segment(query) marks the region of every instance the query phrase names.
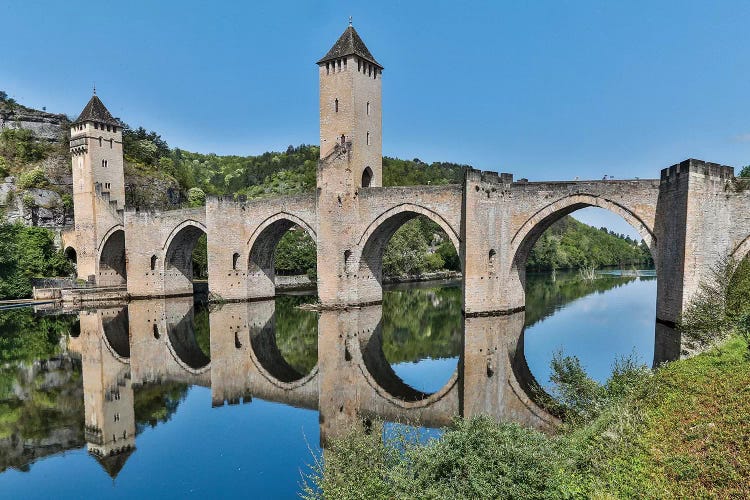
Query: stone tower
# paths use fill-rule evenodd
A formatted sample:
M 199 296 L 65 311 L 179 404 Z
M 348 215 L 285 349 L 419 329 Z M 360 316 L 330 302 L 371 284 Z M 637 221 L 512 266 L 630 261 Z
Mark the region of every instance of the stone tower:
M 70 149 L 72 165 L 74 211 L 75 215 L 75 241 L 71 242 L 77 254 L 77 271 L 80 278 L 92 280 L 96 278 L 98 284 L 104 281 L 100 269 L 100 247 L 112 226 L 122 225 L 125 196 L 124 167 L 121 125 L 111 114 L 95 93 L 71 127 Z M 117 265 L 109 265 L 119 270 L 105 273 L 113 276 L 113 285 L 124 281 L 124 254 L 124 235 L 118 233 L 117 238 L 122 239 L 122 252 L 118 251 Z
M 378 187 L 382 185 L 382 125 L 381 102 L 381 80 L 383 68 L 374 58 L 351 24 L 324 57 L 318 61 L 320 88 L 320 157 L 325 158 L 331 153 L 337 143 L 341 144 L 352 143 L 352 171 L 348 172 L 355 184 L 361 187 Z
M 356 246 L 359 217 L 360 190 L 382 186 L 382 144 L 381 89 L 382 67 L 374 58 L 351 24 L 324 57 L 318 61 L 320 92 L 320 158 L 317 175 L 317 248 L 318 290 L 321 302 L 326 305 L 358 302 L 357 272 L 354 268 L 352 251 Z
M 94 94 L 78 118 L 71 126 L 71 138 L 70 143 L 72 156 L 74 200 L 77 217 L 79 213 L 79 205 L 90 205 L 98 184 L 101 194 L 108 193 L 110 201 L 116 202 L 118 210 L 124 208 L 125 201 L 124 168 L 121 125 L 110 113 L 96 94 Z

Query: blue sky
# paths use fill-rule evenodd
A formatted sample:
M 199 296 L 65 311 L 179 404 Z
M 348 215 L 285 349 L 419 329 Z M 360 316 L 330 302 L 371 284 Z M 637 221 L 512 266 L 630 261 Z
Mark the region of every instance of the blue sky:
M 544 2 L 366 1 L 232 2 L 185 0 L 82 3 L 0 0 L 4 45 L 0 62 L 0 88 L 24 104 L 77 116 L 90 96 L 93 82 L 111 111 L 131 125 L 157 130 L 170 145 L 196 151 L 223 154 L 253 154 L 294 144 L 318 142 L 317 72 L 314 64 L 332 45 L 353 15 L 354 25 L 384 69 L 384 155 L 466 163 L 485 170 L 508 171 L 531 180 L 616 177 L 657 177 L 660 169 L 692 156 L 737 167 L 750 163 L 750 46 L 747 42 L 750 2 L 548 1 Z

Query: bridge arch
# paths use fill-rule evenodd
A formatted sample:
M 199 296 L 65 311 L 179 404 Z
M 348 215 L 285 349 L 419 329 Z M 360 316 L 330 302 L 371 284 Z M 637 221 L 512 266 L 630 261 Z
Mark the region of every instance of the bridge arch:
M 124 307 L 112 315 L 111 310 L 104 313 L 100 313 L 102 328 L 102 338 L 106 347 L 117 360 L 123 363 L 129 363 L 130 353 L 129 320 L 127 307 Z
M 400 227 L 416 217 L 423 216 L 437 224 L 446 234 L 451 241 L 460 259 L 460 242 L 458 231 L 449 224 L 441 215 L 426 207 L 409 203 L 404 203 L 389 209 L 382 213 L 370 223 L 358 241 L 358 265 L 353 266 L 357 271 L 359 279 L 364 280 L 360 292 L 363 295 L 359 298 L 364 302 L 375 302 L 382 299 L 382 289 L 383 277 L 382 272 L 383 256 L 387 245 L 391 238 Z M 367 286 L 367 281 L 371 282 L 373 286 Z
M 254 295 L 261 297 L 273 297 L 275 293 L 275 249 L 282 237 L 292 228 L 299 227 L 309 235 L 313 241 L 317 241 L 316 233 L 311 224 L 296 215 L 286 212 L 279 212 L 267 218 L 254 230 L 247 243 L 248 255 L 248 284 Z
M 582 208 L 591 207 L 602 208 L 620 216 L 634 228 L 645 242 L 650 250 L 655 262 L 657 262 L 657 241 L 652 228 L 648 226 L 644 220 L 628 207 L 600 196 L 588 194 L 573 194 L 559 199 L 547 205 L 532 215 L 516 232 L 512 238 L 511 245 L 512 266 L 516 269 L 522 270 L 532 248 L 541 235 L 556 221 Z
M 207 233 L 205 225 L 199 221 L 188 219 L 177 225 L 172 231 L 166 240 L 163 248 L 164 254 L 163 265 L 165 280 L 165 290 L 175 293 L 184 292 L 192 292 L 193 272 L 193 262 L 192 255 L 200 237 Z M 152 260 L 154 266 L 158 263 L 158 259 Z
M 382 322 L 379 322 L 374 331 L 360 331 L 358 335 L 359 342 L 354 342 L 357 353 L 361 361 L 358 365 L 367 384 L 382 398 L 398 408 L 408 409 L 428 407 L 442 400 L 455 389 L 459 378 L 457 367 L 442 388 L 432 393 L 423 392 L 410 386 L 398 376 L 385 356 L 382 345 Z
M 191 308 L 188 314 L 184 315 L 178 323 L 167 323 L 167 347 L 170 353 L 179 366 L 187 372 L 195 375 L 204 373 L 210 369 L 210 358 L 201 348 L 196 339 L 194 308 Z
M 127 279 L 126 268 L 125 245 L 125 233 L 122 225 L 116 225 L 107 232 L 102 239 L 99 246 L 97 284 L 101 286 L 116 286 L 125 284 Z

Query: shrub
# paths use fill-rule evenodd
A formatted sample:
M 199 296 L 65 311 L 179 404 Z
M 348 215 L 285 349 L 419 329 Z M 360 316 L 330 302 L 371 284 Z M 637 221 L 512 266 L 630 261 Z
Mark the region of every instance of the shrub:
M 34 198 L 30 193 L 29 195 L 28 193 L 23 195 L 22 201 L 23 205 L 27 210 L 31 210 L 36 207 L 36 203 Z
M 750 265 L 747 261 L 739 262 L 730 257 L 723 257 L 710 270 L 707 277 L 701 280 L 697 291 L 689 301 L 683 313 L 679 327 L 690 348 L 695 349 L 702 349 L 725 339 L 736 325 L 738 320 L 750 307 Z
M 44 170 L 40 168 L 35 168 L 22 174 L 19 179 L 19 187 L 22 189 L 43 188 L 49 185 L 49 182 L 46 177 Z
M 62 205 L 64 209 L 67 213 L 74 209 L 73 208 L 74 206 L 73 199 L 72 195 L 66 193 L 62 195 Z

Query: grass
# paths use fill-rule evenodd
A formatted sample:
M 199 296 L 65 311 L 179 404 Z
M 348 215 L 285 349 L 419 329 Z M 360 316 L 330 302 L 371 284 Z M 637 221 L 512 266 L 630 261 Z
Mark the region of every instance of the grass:
M 610 382 L 599 391 L 607 399 L 596 402 L 602 409 L 585 421 L 575 420 L 563 425 L 554 437 L 513 424 L 497 423 L 486 417 L 457 421 L 438 439 L 427 442 L 402 434 L 381 439 L 382 433 L 355 429 L 347 436 L 333 441 L 325 452 L 325 461 L 314 466 L 302 496 L 311 498 L 469 498 L 750 498 L 750 365 L 747 342 L 739 336 L 733 336 L 719 346 L 690 359 L 667 364 L 653 372 L 630 378 L 626 385 Z

